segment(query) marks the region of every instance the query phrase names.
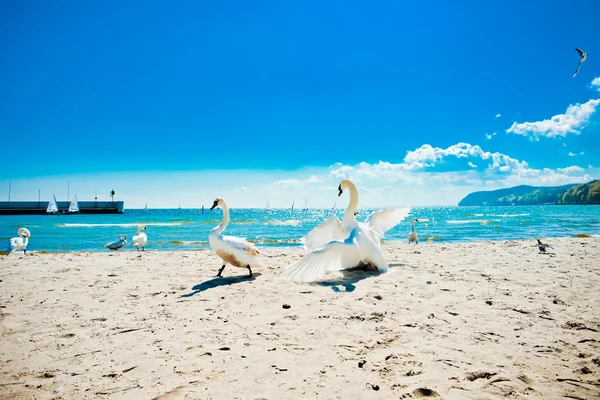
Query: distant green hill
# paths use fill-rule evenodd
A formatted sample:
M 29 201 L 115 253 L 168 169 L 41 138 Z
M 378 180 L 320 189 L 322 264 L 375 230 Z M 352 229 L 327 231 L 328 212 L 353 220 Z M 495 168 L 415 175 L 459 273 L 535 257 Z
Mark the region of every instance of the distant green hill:
M 486 205 L 490 206 L 529 205 L 558 204 L 557 205 L 577 205 L 600 204 L 600 180 L 596 180 L 588 183 L 580 184 L 573 184 L 555 187 L 537 187 L 524 185 L 491 191 L 483 191 L 470 193 L 457 204 L 460 206 L 481 206 Z

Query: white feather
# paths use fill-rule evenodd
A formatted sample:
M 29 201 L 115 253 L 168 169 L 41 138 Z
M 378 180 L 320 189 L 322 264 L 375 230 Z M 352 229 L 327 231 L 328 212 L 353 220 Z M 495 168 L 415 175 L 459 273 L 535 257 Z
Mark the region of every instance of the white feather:
M 356 237 L 358 232 L 355 228 L 346 240 L 333 240 L 323 246 L 319 249 L 305 255 L 295 263 L 285 268 L 285 275 L 291 280 L 298 283 L 304 283 L 313 281 L 320 278 L 329 272 L 338 271 L 354 267 L 358 265 L 360 261 L 360 249 Z
M 390 208 L 375 212 L 371 214 L 367 221 L 369 225 L 378 235 L 380 241 L 383 237 L 385 232 L 397 225 L 407 217 L 411 209 L 407 207 L 405 208 Z
M 344 230 L 339 219 L 334 215 L 329 218 L 314 228 L 301 239 L 305 249 L 310 252 L 319 249 L 324 245 L 334 240 L 344 240 L 348 235 Z

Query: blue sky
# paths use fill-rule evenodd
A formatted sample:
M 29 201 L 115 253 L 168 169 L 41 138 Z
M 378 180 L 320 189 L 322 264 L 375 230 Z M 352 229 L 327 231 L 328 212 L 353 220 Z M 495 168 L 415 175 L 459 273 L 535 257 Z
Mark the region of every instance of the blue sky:
M 375 5 L 357 1 L 239 2 L 127 2 L 23 1 L 0 4 L 0 132 L 4 151 L 0 161 L 0 198 L 5 199 L 12 180 L 12 200 L 51 196 L 66 197 L 67 181 L 80 199 L 91 198 L 95 189 L 104 198 L 113 187 L 129 207 L 195 207 L 210 203 L 216 194 L 227 198 L 233 207 L 263 206 L 267 199 L 275 208 L 307 197 L 313 206 L 328 206 L 335 201 L 338 180 L 348 176 L 359 183 L 362 205 L 453 205 L 468 192 L 522 184 L 554 185 L 600 178 L 600 126 L 599 121 L 600 77 L 600 2 L 533 1 L 379 2 Z M 577 77 L 571 78 L 579 59 L 574 47 L 580 47 L 589 54 Z

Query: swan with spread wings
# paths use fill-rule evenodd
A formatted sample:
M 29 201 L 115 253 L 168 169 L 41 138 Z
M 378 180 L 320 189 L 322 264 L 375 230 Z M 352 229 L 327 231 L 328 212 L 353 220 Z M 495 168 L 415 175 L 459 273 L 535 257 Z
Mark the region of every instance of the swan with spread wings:
M 374 266 L 381 272 L 387 272 L 389 268 L 381 250 L 380 244 L 385 232 L 392 228 L 408 216 L 410 208 L 390 208 L 372 213 L 365 223 L 356 221 L 356 210 L 358 206 L 358 191 L 356 185 L 351 181 L 346 179 L 341 182 L 338 188 L 340 197 L 347 188 L 350 196 L 349 204 L 341 222 L 336 216 L 332 216 L 316 227 L 303 238 L 304 247 L 309 253 L 296 262 L 285 269 L 286 276 L 292 281 L 300 283 L 313 281 L 320 278 L 330 272 L 342 270 L 355 267 L 362 263 Z

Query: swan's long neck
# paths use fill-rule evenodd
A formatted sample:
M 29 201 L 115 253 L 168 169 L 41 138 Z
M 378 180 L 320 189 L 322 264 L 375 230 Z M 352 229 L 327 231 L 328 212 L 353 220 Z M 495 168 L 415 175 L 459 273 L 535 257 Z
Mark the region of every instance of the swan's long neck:
M 353 183 L 349 183 L 348 185 L 348 189 L 350 196 L 350 200 L 344 216 L 344 219 L 350 218 L 354 218 L 355 216 L 354 214 L 357 208 L 358 204 L 359 197 L 358 196 L 358 192 L 356 187 Z
M 138 227 L 137 230 L 137 234 L 139 235 L 142 229 L 142 227 Z
M 223 232 L 227 226 L 230 220 L 228 208 L 224 201 L 223 203 L 222 201 L 221 207 L 223 210 L 223 219 L 221 223 L 216 227 L 215 231 L 219 233 Z
M 415 223 L 414 219 L 411 223 L 412 231 L 415 232 L 414 223 Z

